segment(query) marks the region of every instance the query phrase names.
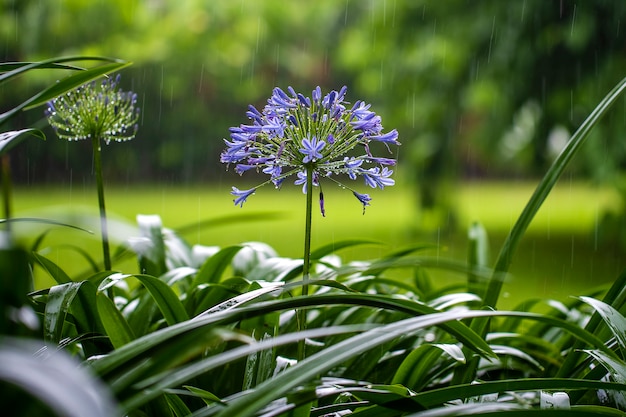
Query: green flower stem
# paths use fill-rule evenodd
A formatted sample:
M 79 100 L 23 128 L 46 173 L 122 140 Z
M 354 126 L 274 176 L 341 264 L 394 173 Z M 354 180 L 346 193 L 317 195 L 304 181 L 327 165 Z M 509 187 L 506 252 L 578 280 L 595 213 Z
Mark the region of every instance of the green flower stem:
M 11 189 L 10 166 L 10 160 L 8 155 L 4 154 L 1 158 L 1 167 L 2 187 L 4 215 L 6 220 L 5 225 L 7 231 L 10 231 L 10 222 L 8 221 L 11 217 Z
M 94 160 L 94 166 L 96 177 L 98 195 L 101 227 L 102 242 L 104 265 L 105 270 L 112 270 L 110 255 L 108 233 L 105 203 L 102 171 L 101 156 L 101 141 L 99 137 L 94 136 L 92 140 Z
M 302 295 L 307 297 L 309 288 L 308 287 L 310 275 L 310 262 L 311 244 L 312 214 L 313 178 L 314 170 L 312 164 L 306 164 L 306 190 L 307 188 L 306 197 L 305 228 L 304 244 L 303 267 L 303 278 Z M 297 319 L 299 331 L 303 331 L 306 330 L 306 312 L 303 310 L 297 310 Z M 305 357 L 305 340 L 300 340 L 298 347 L 298 360 L 303 360 Z
M 308 284 L 310 272 L 310 262 L 311 242 L 312 208 L 313 184 L 313 165 L 306 165 L 307 174 L 306 185 L 307 189 L 306 198 L 305 231 L 304 250 L 303 277 L 303 282 L 302 295 L 308 295 Z

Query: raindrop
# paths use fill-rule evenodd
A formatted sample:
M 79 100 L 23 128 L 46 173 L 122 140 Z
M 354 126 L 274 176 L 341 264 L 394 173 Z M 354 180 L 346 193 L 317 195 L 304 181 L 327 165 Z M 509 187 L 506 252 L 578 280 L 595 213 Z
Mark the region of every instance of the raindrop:
M 495 30 L 495 15 L 493 18 L 492 25 L 492 29 L 489 44 L 488 56 L 487 61 L 489 64 L 491 55 L 494 38 Z
M 573 36 L 575 22 L 576 14 L 576 4 L 574 4 L 573 12 L 572 17 L 571 31 L 570 35 Z

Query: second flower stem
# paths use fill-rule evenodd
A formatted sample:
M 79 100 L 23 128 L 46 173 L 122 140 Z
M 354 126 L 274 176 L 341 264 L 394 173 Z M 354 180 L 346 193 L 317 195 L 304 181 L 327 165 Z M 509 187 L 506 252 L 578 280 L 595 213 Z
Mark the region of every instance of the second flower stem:
M 94 162 L 94 168 L 96 176 L 101 227 L 102 243 L 104 263 L 104 267 L 107 271 L 112 269 L 109 246 L 108 232 L 104 193 L 102 169 L 101 156 L 101 142 L 100 138 L 94 136 L 92 139 Z

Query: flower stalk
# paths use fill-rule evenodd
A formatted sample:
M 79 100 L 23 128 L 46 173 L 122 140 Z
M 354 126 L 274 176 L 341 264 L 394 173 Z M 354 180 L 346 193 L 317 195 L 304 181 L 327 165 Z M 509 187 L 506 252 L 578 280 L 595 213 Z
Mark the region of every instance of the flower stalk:
M 350 191 L 365 210 L 372 200 L 369 194 L 360 193 L 344 185 L 342 176 L 354 181 L 361 176 L 368 187 L 381 189 L 395 184 L 390 167 L 396 164 L 395 158 L 373 156 L 373 150 L 382 149 L 391 153 L 390 145 L 399 145 L 398 132 L 394 129 L 384 134 L 380 116 L 369 110 L 370 105 L 358 100 L 352 105 L 345 100 L 346 87 L 323 96 L 320 86 L 313 90 L 310 98 L 288 87 L 289 95 L 279 88 L 275 88 L 262 112 L 250 105 L 246 114 L 252 124 L 230 128 L 230 140 L 224 140 L 227 147 L 219 159 L 228 166 L 232 164 L 239 175 L 251 170 L 268 174 L 269 178 L 256 187 L 244 191 L 232 186 L 235 205 L 243 206 L 247 199 L 261 187 L 271 183 L 279 189 L 288 177 L 297 176 L 294 185 L 301 185 L 306 198 L 303 267 L 302 296 L 308 296 L 311 271 L 311 236 L 314 187 L 320 187 L 319 202 L 321 215 L 325 216 L 324 198 L 321 189 L 321 181 L 327 179 Z M 306 329 L 306 312 L 302 310 L 296 312 L 299 330 Z M 305 359 L 305 341 L 301 340 L 298 346 L 298 360 Z
M 82 86 L 50 101 L 46 110 L 46 115 L 50 124 L 54 129 L 58 137 L 70 141 L 91 140 L 93 149 L 93 159 L 97 190 L 104 266 L 106 270 L 112 270 L 112 265 L 110 253 L 101 158 L 102 148 L 102 142 L 108 144 L 112 141 L 121 142 L 130 140 L 134 138 L 138 129 L 139 108 L 136 107 L 137 97 L 136 93 L 123 91 L 119 88 L 120 74 L 115 79 L 107 78 L 99 84 L 92 82 Z
M 307 296 L 309 292 L 310 268 L 311 243 L 313 200 L 313 168 L 310 163 L 306 168 L 307 177 L 306 184 L 307 191 L 306 196 L 305 225 L 304 243 L 303 264 L 303 275 L 302 296 Z M 306 310 L 297 310 L 297 317 L 298 325 L 300 331 L 306 330 Z M 303 360 L 306 356 L 305 346 L 306 348 L 305 340 L 300 340 L 298 348 L 298 360 Z
M 10 232 L 11 226 L 10 219 L 12 215 L 11 200 L 12 195 L 11 188 L 11 172 L 9 155 L 4 154 L 0 156 L 0 175 L 2 183 L 3 206 L 5 221 L 6 219 L 5 226 L 7 232 Z
M 105 270 L 111 270 L 112 266 L 110 254 L 110 250 L 107 221 L 105 202 L 104 188 L 102 171 L 101 154 L 101 138 L 93 136 L 92 139 L 94 167 L 96 178 L 101 230 L 101 235 L 104 266 Z

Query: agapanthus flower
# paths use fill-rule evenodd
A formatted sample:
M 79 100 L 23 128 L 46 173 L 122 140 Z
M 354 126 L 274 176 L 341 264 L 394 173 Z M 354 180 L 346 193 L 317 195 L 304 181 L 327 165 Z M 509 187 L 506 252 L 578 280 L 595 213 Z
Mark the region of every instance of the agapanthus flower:
M 73 141 L 90 139 L 94 137 L 104 140 L 107 144 L 111 141 L 124 141 L 131 140 L 136 135 L 138 128 L 139 109 L 137 106 L 137 95 L 131 91 L 126 92 L 119 89 L 120 74 L 115 79 L 109 77 L 101 82 L 95 82 L 88 83 L 50 101 L 45 111 L 47 117 L 50 124 L 55 130 L 59 138 Z
M 230 140 L 225 139 L 226 148 L 221 155 L 221 162 L 235 166 L 235 172 L 241 175 L 252 169 L 269 175 L 269 179 L 258 186 L 248 190 L 242 191 L 234 187 L 232 193 L 235 204 L 240 206 L 261 186 L 272 182 L 278 188 L 289 176 L 297 176 L 294 185 L 303 185 L 303 192 L 307 193 L 307 172 L 312 172 L 312 186 L 321 187 L 321 181 L 325 179 L 333 181 L 350 190 L 364 208 L 372 201 L 369 194 L 360 193 L 342 183 L 342 177 L 352 180 L 362 177 L 366 186 L 383 189 L 396 183 L 391 177 L 394 172 L 388 168 L 395 165 L 390 145 L 400 145 L 396 129 L 384 133 L 381 118 L 370 109 L 370 105 L 358 100 L 352 106 L 345 98 L 347 90 L 345 86 L 338 91 L 332 91 L 323 96 L 319 85 L 309 98 L 289 87 L 287 92 L 275 87 L 262 112 L 250 105 L 246 114 L 251 123 L 230 128 Z M 375 149 L 386 151 L 391 155 L 379 157 L 372 154 Z M 323 193 L 320 193 L 320 209 L 324 215 Z

